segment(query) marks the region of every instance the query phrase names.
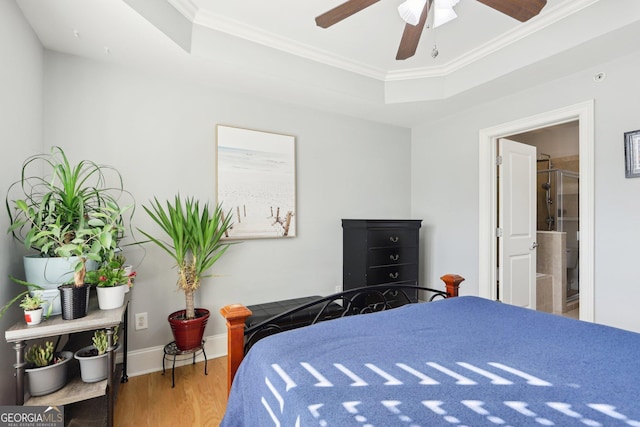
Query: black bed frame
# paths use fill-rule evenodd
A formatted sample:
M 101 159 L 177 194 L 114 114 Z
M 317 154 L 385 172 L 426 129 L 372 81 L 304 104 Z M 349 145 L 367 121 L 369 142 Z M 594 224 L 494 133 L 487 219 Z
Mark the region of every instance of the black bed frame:
M 256 342 L 267 336 L 284 331 L 343 317 L 388 310 L 408 304 L 458 296 L 458 286 L 465 279 L 457 275 L 449 274 L 441 277 L 446 286 L 446 291 L 406 284 L 389 284 L 370 286 L 349 290 L 322 297 L 284 311 L 272 317 L 247 326 L 247 320 L 253 311 L 241 304 L 234 304 L 223 307 L 220 311 L 227 321 L 228 343 L 228 391 L 236 371 L 243 357 Z
M 322 297 L 300 305 L 245 328 L 244 333 L 245 338 L 244 353 L 246 354 L 255 343 L 266 336 L 288 330 L 311 325 L 324 321 L 350 316 L 388 310 L 404 305 L 418 302 L 415 296 L 418 290 L 428 296 L 422 301 L 430 301 L 440 298 L 444 299 L 448 296 L 445 291 L 410 285 L 385 285 L 371 286 L 345 291 Z

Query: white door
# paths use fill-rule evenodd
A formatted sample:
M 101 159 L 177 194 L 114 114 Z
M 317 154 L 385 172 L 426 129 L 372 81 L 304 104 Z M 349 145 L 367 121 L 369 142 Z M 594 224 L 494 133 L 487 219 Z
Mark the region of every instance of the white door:
M 498 215 L 499 285 L 498 299 L 502 302 L 532 309 L 536 309 L 536 151 L 536 147 L 501 138 L 497 150 L 502 159 L 498 163 L 498 191 L 499 211 Z

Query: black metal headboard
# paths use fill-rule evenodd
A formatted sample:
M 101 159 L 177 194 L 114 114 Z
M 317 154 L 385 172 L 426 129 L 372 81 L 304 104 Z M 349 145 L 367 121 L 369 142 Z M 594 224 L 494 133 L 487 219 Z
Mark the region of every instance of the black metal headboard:
M 395 285 L 383 285 L 369 286 L 349 290 L 322 297 L 283 312 L 249 327 L 244 330 L 245 342 L 245 355 L 257 341 L 264 337 L 284 331 L 343 317 L 370 313 L 392 309 L 408 304 L 450 297 L 447 292 L 430 288 L 399 284 Z

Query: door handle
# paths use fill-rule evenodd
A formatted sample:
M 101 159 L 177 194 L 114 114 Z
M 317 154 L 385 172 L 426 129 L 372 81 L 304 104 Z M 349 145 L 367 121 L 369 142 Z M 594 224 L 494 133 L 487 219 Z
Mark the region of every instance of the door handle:
M 531 247 L 530 250 L 532 250 L 536 249 L 539 245 L 538 243 L 534 242 L 533 242 Z

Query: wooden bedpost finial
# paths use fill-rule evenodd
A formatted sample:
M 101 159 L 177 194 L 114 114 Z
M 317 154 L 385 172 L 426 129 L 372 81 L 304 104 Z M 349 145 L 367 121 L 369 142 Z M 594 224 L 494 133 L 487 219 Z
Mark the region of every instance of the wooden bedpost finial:
M 459 294 L 459 286 L 461 282 L 465 280 L 462 276 L 453 274 L 445 274 L 440 279 L 444 281 L 446 286 L 446 291 L 449 297 L 457 297 Z
M 226 320 L 228 344 L 227 365 L 227 393 L 229 393 L 234 376 L 244 356 L 244 334 L 245 320 L 253 313 L 248 308 L 240 304 L 232 304 L 221 308 L 220 312 Z

